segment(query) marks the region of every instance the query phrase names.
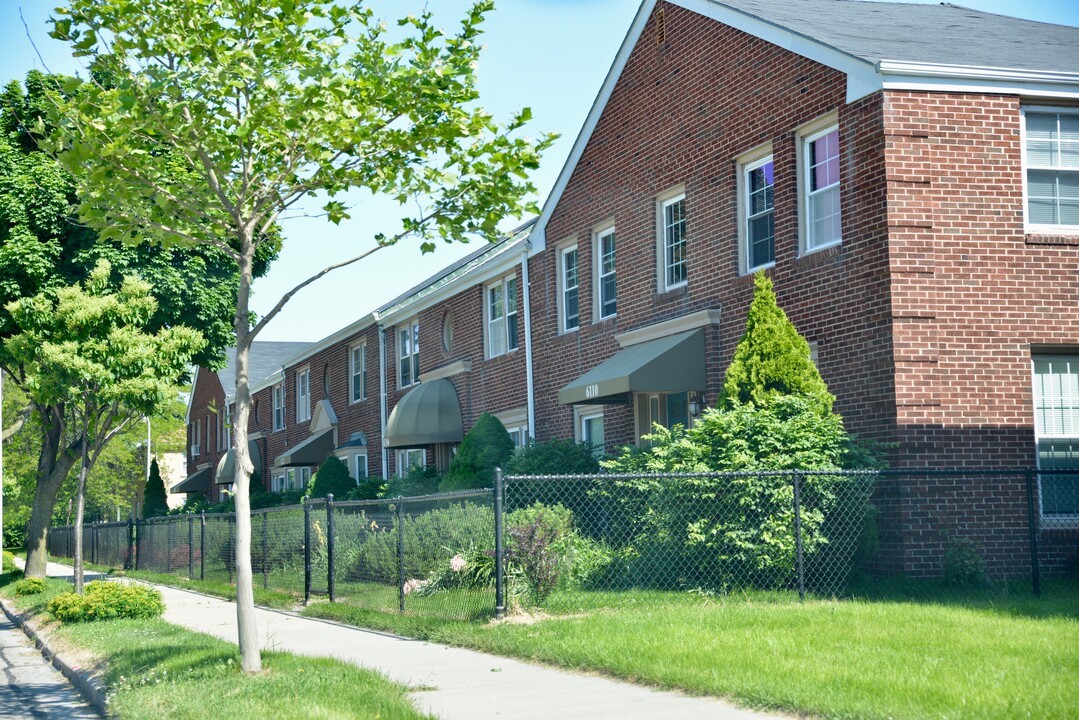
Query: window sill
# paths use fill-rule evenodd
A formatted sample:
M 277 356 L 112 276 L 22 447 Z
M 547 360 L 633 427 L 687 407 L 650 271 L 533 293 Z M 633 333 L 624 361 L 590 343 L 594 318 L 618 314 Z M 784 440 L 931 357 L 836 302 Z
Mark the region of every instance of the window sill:
M 1071 246 L 1079 246 L 1079 229 L 1076 229 L 1076 234 L 1065 234 L 1060 231 L 1055 232 L 1051 231 L 1032 231 L 1028 230 L 1025 235 L 1025 241 L 1027 245 Z
M 741 276 L 746 277 L 753 277 L 757 272 L 769 270 L 775 267 L 775 261 L 748 269 L 741 273 Z
M 658 300 L 663 300 L 679 298 L 688 295 L 688 282 L 674 287 L 665 289 L 664 291 L 657 293 L 656 298 Z

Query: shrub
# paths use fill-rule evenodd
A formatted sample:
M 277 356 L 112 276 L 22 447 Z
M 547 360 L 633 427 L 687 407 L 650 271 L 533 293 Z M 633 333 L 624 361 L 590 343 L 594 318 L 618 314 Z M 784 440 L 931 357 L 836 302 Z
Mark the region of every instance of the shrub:
M 44 578 L 24 578 L 16 583 L 14 587 L 15 593 L 20 596 L 38 594 L 44 592 L 46 586 Z
M 95 581 L 86 586 L 84 595 L 80 596 L 74 593 L 64 593 L 53 598 L 47 605 L 48 612 L 61 622 L 84 622 L 124 618 L 133 619 L 161 617 L 165 609 L 161 593 L 155 589 L 141 585 L 99 581 Z
M 441 481 L 441 476 L 435 467 L 426 466 L 422 467 L 414 466 L 409 468 L 407 474 L 403 477 L 393 477 L 388 480 L 381 496 L 385 498 L 392 498 L 400 496 L 410 497 L 433 494 L 437 492 Z
M 495 587 L 495 561 L 493 552 L 482 552 L 472 549 L 455 554 L 430 574 L 426 580 L 405 582 L 406 595 L 414 591 L 418 597 L 428 597 L 441 590 L 456 589 L 485 590 Z
M 943 580 L 949 585 L 961 588 L 981 588 L 988 585 L 988 580 L 985 560 L 981 555 L 976 544 L 972 539 L 956 536 L 952 536 L 946 542 L 941 564 Z
M 323 462 L 319 468 L 309 488 L 309 497 L 323 498 L 332 493 L 336 500 L 343 500 L 348 493 L 356 489 L 357 484 L 350 474 L 347 465 L 336 456 L 329 456 Z
M 5 507 L 2 520 L 3 524 L 2 539 L 3 547 L 24 547 L 26 538 L 26 532 L 31 512 L 30 506 L 21 506 L 16 508 Z
M 2 558 L 2 569 L 5 573 L 14 571 L 18 568 L 15 563 L 15 556 L 10 551 L 3 551 Z
M 497 418 L 485 412 L 479 417 L 458 448 L 447 473 L 439 486 L 439 491 L 449 491 L 474 488 L 494 487 L 494 469 L 503 466 L 514 452 L 514 445 L 505 428 Z
M 142 514 L 143 518 L 159 517 L 169 514 L 169 510 L 164 482 L 161 476 L 156 457 L 150 465 L 150 471 L 145 488 Z
M 503 466 L 504 473 L 508 475 L 536 475 L 549 474 L 553 475 L 596 474 L 601 470 L 592 448 L 587 445 L 575 443 L 569 440 L 557 439 L 541 442 L 531 439 L 526 446 L 517 450 L 506 462 Z
M 531 605 L 541 605 L 557 586 L 561 572 L 560 559 L 553 546 L 558 537 L 558 529 L 554 520 L 549 520 L 546 512 L 540 511 L 531 518 L 527 525 L 509 528 L 507 532 L 509 537 L 505 551 L 506 561 L 520 571 L 527 591 L 526 602 Z

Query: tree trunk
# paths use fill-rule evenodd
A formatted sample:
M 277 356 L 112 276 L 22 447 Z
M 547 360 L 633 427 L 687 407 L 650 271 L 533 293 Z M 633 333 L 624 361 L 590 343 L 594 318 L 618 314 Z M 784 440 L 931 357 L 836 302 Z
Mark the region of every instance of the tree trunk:
M 47 558 L 47 536 L 56 499 L 63 482 L 77 458 L 70 445 L 61 452 L 60 447 L 64 429 L 61 412 L 54 408 L 48 408 L 41 419 L 43 428 L 41 449 L 38 462 L 37 481 L 26 542 L 27 556 L 25 571 L 26 577 L 44 578 L 46 574 Z
M 254 469 L 248 448 L 248 422 L 251 401 L 248 369 L 251 340 L 249 318 L 249 302 L 254 251 L 249 227 L 241 230 L 241 248 L 240 277 L 235 328 L 236 338 L 235 372 L 236 412 L 233 421 L 233 439 L 235 451 L 234 492 L 236 519 L 235 531 L 238 639 L 242 670 L 247 673 L 256 673 L 262 670 L 261 658 L 256 628 L 251 557 L 250 477 Z
M 74 561 L 74 589 L 77 594 L 82 595 L 84 582 L 83 537 L 83 528 L 85 501 L 85 492 L 86 480 L 89 468 L 86 429 L 84 425 L 81 459 L 76 498 L 75 542 Z

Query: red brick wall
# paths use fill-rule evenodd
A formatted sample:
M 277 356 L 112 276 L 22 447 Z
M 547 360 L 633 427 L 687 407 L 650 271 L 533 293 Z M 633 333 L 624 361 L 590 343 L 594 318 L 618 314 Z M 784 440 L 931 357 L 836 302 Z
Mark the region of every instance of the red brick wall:
M 886 233 L 881 97 L 877 95 L 847 106 L 844 75 L 679 7 L 665 5 L 666 43 L 657 47 L 651 20 L 645 28 L 546 230 L 548 249 L 532 261 L 537 422 L 539 437 L 573 437 L 572 410 L 557 403 L 557 390 L 619 350 L 613 335 L 706 308 L 721 308 L 719 330 L 706 336 L 708 367 L 707 405 L 714 402 L 752 297 L 752 278 L 739 275 L 737 229 L 737 156 L 771 141 L 775 166 L 776 267 L 771 271 L 779 301 L 802 333 L 818 344 L 821 373 L 839 398 L 836 409 L 848 416 L 848 426 L 857 433 L 889 440 L 894 422 Z M 841 134 L 843 245 L 801 257 L 798 251 L 796 129 L 837 109 Z M 685 185 L 689 264 L 687 288 L 657 293 L 656 196 L 678 185 Z M 618 314 L 614 319 L 593 323 L 594 259 L 591 228 L 611 217 L 616 222 Z M 569 237 L 576 237 L 581 278 L 579 332 L 557 334 L 557 244 Z M 609 445 L 633 441 L 633 408 L 607 405 L 605 431 Z
M 188 475 L 192 474 L 201 466 L 209 462 L 212 469 L 210 496 L 213 502 L 217 501 L 217 489 L 213 477 L 220 459 L 227 449 L 218 447 L 214 424 L 224 407 L 224 391 L 217 373 L 200 367 L 193 387 L 189 413 L 187 449 Z M 196 456 L 191 455 L 194 427 L 197 422 L 201 424 L 200 454 Z

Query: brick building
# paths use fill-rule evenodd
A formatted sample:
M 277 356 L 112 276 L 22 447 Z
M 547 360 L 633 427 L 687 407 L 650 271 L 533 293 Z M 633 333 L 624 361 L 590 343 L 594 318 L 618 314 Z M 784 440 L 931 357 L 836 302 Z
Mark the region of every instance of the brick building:
M 1077 467 L 1079 455 L 1079 29 L 1025 21 L 954 7 L 828 0 L 777 3 L 760 0 L 644 0 L 539 219 L 501 243 L 482 250 L 372 314 L 367 326 L 369 349 L 381 334 L 377 386 L 384 389 L 382 407 L 340 425 L 382 447 L 380 468 L 386 475 L 413 461 L 445 466 L 460 435 L 482 411 L 496 412 L 519 439 L 569 437 L 613 447 L 636 441 L 653 424 L 691 423 L 703 407 L 714 403 L 751 299 L 753 272 L 770 273 L 781 305 L 812 346 L 816 362 L 852 432 L 894 444 L 896 467 Z M 916 571 L 921 553 L 940 553 L 917 539 L 911 505 L 934 479 L 911 479 L 882 505 L 882 565 L 897 571 Z M 963 516 L 978 495 L 1008 498 L 974 517 L 990 534 L 995 515 L 1026 516 L 1018 481 L 972 477 L 928 512 Z M 298 365 L 337 367 L 351 341 L 337 334 L 283 365 L 283 387 L 294 399 Z M 1040 511 L 1063 519 L 1079 517 L 1079 499 L 1062 495 L 1057 478 L 1041 478 Z M 411 427 L 435 407 L 460 420 L 440 429 Z M 308 441 L 311 427 L 285 433 L 292 445 Z

